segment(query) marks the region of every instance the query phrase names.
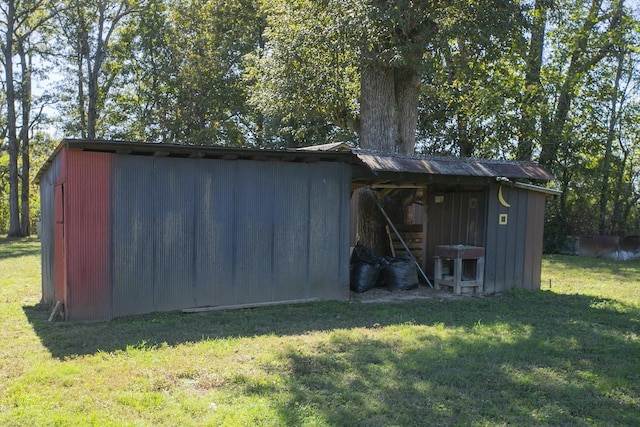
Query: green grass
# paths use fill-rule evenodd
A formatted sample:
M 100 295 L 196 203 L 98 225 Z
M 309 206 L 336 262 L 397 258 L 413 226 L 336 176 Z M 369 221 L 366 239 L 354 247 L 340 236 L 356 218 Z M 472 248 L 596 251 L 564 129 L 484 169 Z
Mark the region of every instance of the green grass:
M 640 425 L 640 262 L 614 262 L 575 257 L 549 256 L 544 258 L 542 292 L 516 291 L 488 298 L 438 298 L 382 304 L 343 302 L 330 302 L 193 314 L 169 313 L 128 318 L 102 323 L 47 322 L 49 312 L 40 305 L 39 243 L 35 240 L 0 240 L 0 426 L 36 426 L 267 425 L 277 426 L 538 425 Z

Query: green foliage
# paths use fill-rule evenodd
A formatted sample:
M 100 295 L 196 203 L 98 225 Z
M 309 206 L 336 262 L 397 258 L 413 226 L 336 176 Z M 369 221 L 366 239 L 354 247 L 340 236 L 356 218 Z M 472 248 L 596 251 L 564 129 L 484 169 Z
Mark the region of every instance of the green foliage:
M 107 138 L 208 145 L 292 147 L 337 141 L 358 142 L 360 132 L 362 71 L 372 63 L 398 69 L 406 67 L 419 74 L 418 125 L 416 131 L 416 151 L 424 153 L 532 160 L 539 162 L 559 179 L 551 185 L 566 192 L 549 211 L 547 236 L 599 232 L 600 195 L 605 194 L 605 234 L 640 234 L 640 185 L 638 80 L 639 29 L 637 4 L 615 0 L 593 1 L 448 1 L 244 0 L 85 1 L 67 0 L 55 28 L 58 42 L 52 61 L 58 62 L 63 84 L 58 92 L 61 129 L 66 137 L 82 136 L 87 123 L 89 63 L 81 57 L 81 35 L 86 34 L 90 52 L 98 53 L 99 25 L 95 19 L 100 3 L 106 8 L 106 30 L 121 6 L 129 12 L 114 27 L 98 77 L 97 136 Z M 534 33 L 542 25 L 540 69 L 536 71 Z M 620 87 L 614 85 L 619 54 L 625 54 Z M 610 158 L 605 159 L 607 141 L 612 142 Z
M 331 139 L 354 139 L 353 133 L 358 110 L 359 82 L 359 59 L 356 43 L 360 32 L 357 26 L 348 26 L 353 16 L 342 1 L 317 2 L 313 1 L 290 2 L 277 0 L 262 2 L 263 13 L 266 17 L 266 27 L 262 36 L 264 41 L 255 51 L 246 57 L 248 66 L 245 79 L 249 86 L 249 101 L 264 117 L 264 136 L 265 142 L 273 138 L 276 145 L 311 145 L 315 143 L 325 143 Z M 354 2 L 355 10 L 358 2 Z
M 251 134 L 255 127 L 246 100 L 245 85 L 241 79 L 244 72 L 243 57 L 257 47 L 263 23 L 252 0 L 240 0 L 224 2 L 202 2 L 198 1 L 151 3 L 139 20 L 123 29 L 122 36 L 128 47 L 117 52 L 117 59 L 124 64 L 118 96 L 110 102 L 109 109 L 113 115 L 122 119 L 115 131 L 119 137 L 188 144 L 219 144 L 239 146 L 252 142 Z
M 9 155 L 5 152 L 0 150 L 0 234 L 7 233 L 9 226 Z M 34 177 L 36 172 L 42 167 L 55 146 L 55 142 L 47 135 L 43 133 L 39 133 L 34 135 L 30 145 L 30 157 L 31 167 L 30 176 Z M 38 185 L 32 180 L 30 188 L 30 205 L 31 209 L 30 218 L 30 226 L 33 234 L 35 234 L 36 227 L 36 223 L 40 218 L 40 197 Z

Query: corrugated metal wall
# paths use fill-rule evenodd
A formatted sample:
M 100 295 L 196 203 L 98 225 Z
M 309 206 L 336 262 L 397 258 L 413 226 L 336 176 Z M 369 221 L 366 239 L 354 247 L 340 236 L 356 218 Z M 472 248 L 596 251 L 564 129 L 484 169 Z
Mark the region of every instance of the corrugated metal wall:
M 42 286 L 42 297 L 44 302 L 50 305 L 55 304 L 55 213 L 56 213 L 55 188 L 62 164 L 63 156 L 58 155 L 54 160 L 40 180 L 41 244 L 41 264 Z
M 113 316 L 204 306 L 226 306 L 310 299 L 348 299 L 348 252 L 350 168 L 346 165 L 335 163 L 290 163 L 237 160 L 185 159 L 136 156 L 117 156 L 114 167 L 112 243 L 113 261 Z
M 67 173 L 63 196 L 64 204 L 64 235 L 66 266 L 65 317 L 71 320 L 89 320 L 111 318 L 111 284 L 110 239 L 109 233 L 110 223 L 110 194 L 111 154 L 105 153 L 68 150 L 67 155 Z
M 503 196 L 512 207 L 506 207 L 500 204 L 497 197 L 499 185 L 493 183 L 490 188 L 490 193 L 487 218 L 487 227 L 485 251 L 485 293 L 494 293 L 516 288 L 535 289 L 540 289 L 540 271 L 542 255 L 542 245 L 544 221 L 545 195 L 538 192 L 515 188 L 508 185 L 503 186 Z M 506 224 L 500 224 L 500 215 L 506 215 Z
M 114 317 L 135 313 L 147 313 L 155 310 L 154 293 L 155 244 L 157 222 L 154 202 L 160 190 L 157 188 L 156 173 L 153 159 L 140 156 L 129 156 L 127 157 L 116 157 L 113 162 L 111 242 L 112 246 L 112 292 L 113 304 L 112 313 Z
M 308 275 L 309 297 L 325 299 L 349 299 L 349 238 L 350 208 L 349 201 L 350 193 L 351 171 L 350 166 L 342 164 L 330 163 L 310 163 L 309 168 L 308 186 L 309 196 L 310 227 L 307 242 L 309 252 Z M 328 283 L 334 283 L 338 286 L 327 286 Z

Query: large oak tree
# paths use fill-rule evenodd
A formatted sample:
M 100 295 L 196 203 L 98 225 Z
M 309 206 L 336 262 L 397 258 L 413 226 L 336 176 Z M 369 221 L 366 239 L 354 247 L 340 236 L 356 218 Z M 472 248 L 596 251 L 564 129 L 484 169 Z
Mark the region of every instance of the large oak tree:
M 373 0 L 343 1 L 339 0 L 289 2 L 274 0 L 265 2 L 273 26 L 266 31 L 268 38 L 261 62 L 263 73 L 258 75 L 254 98 L 266 106 L 273 94 L 284 100 L 270 109 L 282 116 L 292 109 L 307 111 L 310 116 L 328 111 L 335 126 L 347 126 L 358 135 L 358 143 L 361 148 L 387 153 L 413 154 L 415 147 L 419 101 L 423 79 L 430 68 L 428 62 L 434 58 L 426 53 L 447 45 L 456 37 L 461 37 L 464 31 L 469 33 L 467 45 L 477 44 L 492 45 L 506 34 L 517 11 L 516 5 L 508 2 L 427 1 L 397 0 L 393 1 Z M 388 246 L 383 232 L 384 221 L 377 209 L 374 192 L 362 191 L 360 197 L 358 236 L 369 246 L 384 253 Z M 403 194 L 401 199 L 388 198 L 382 201 L 395 222 L 408 221 L 406 203 L 411 200 Z M 274 86 L 271 71 L 275 63 L 282 72 L 277 76 L 283 83 Z M 359 79 L 359 86 L 353 86 L 354 79 Z M 293 87 L 290 82 L 305 82 Z M 330 61 L 330 67 L 320 61 Z M 263 88 L 272 88 L 271 92 L 265 92 Z M 304 38 L 305 43 L 294 43 Z M 326 51 L 335 48 L 335 54 Z

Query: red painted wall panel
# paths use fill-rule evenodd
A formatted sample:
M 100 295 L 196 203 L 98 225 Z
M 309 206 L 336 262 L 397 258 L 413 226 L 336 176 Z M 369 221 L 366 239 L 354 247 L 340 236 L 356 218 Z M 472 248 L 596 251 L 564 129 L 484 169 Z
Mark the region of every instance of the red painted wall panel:
M 66 181 L 64 189 L 64 225 L 66 268 L 66 284 L 65 313 L 68 320 L 83 320 L 108 319 L 112 317 L 111 301 L 110 258 L 110 191 L 112 154 L 95 152 L 68 150 L 67 155 Z
M 54 233 L 54 289 L 55 287 L 54 296 L 55 301 L 66 302 L 65 290 L 66 292 L 66 264 L 64 232 L 64 182 L 66 178 L 67 157 L 65 149 L 59 153 L 61 165 L 58 178 L 56 177 L 54 190 L 55 194 Z
M 54 298 L 56 302 L 65 300 L 66 266 L 64 235 L 64 184 L 60 183 L 54 187 L 54 194 L 55 211 L 54 220 L 54 284 Z

